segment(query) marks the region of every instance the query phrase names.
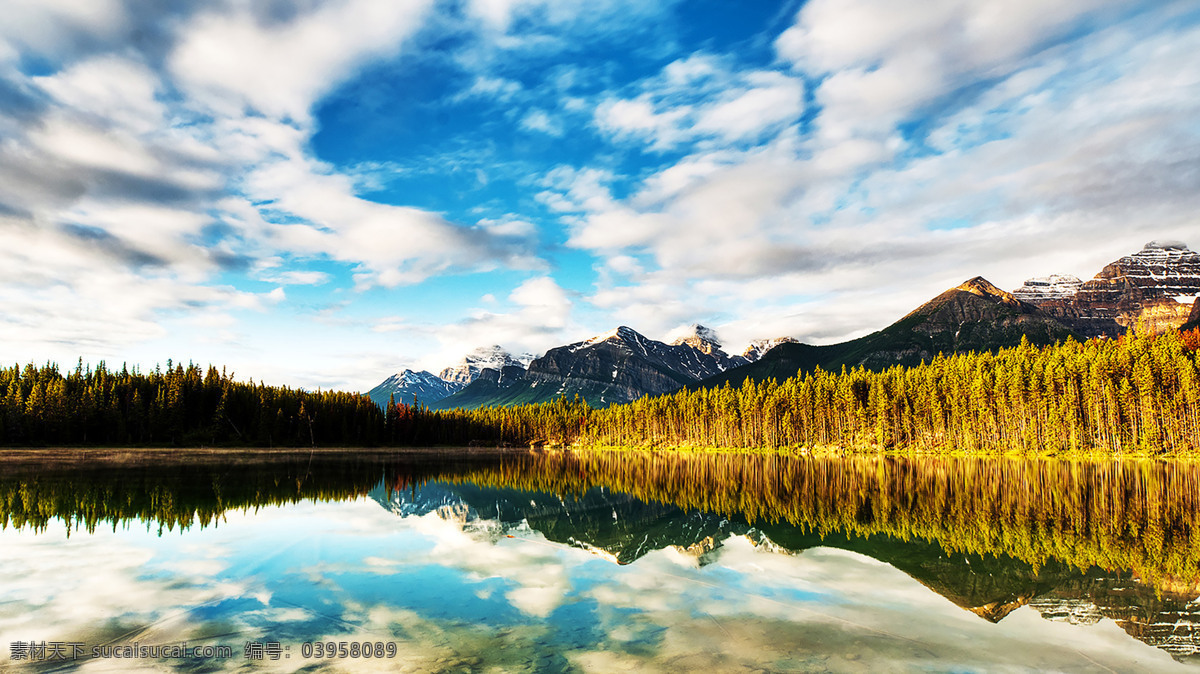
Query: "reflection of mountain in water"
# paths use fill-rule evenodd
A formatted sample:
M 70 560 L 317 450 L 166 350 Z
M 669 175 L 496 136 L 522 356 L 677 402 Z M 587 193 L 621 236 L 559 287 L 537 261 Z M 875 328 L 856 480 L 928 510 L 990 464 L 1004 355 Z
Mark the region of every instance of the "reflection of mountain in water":
M 502 454 L 482 452 L 159 452 L 26 450 L 0 458 L 0 528 L 43 530 L 54 519 L 79 532 L 143 521 L 164 529 L 217 526 L 227 512 L 310 501 L 340 501 L 367 496 L 401 516 L 436 513 L 488 537 L 533 528 L 552 541 L 589 550 L 625 565 L 652 551 L 674 546 L 707 564 L 730 536 L 743 536 L 773 551 L 791 555 L 819 546 L 845 549 L 888 563 L 956 604 L 996 623 L 1024 605 L 1052 620 L 1082 623 L 1111 618 L 1131 635 L 1181 658 L 1200 660 L 1200 585 L 1200 462 L 872 456 L 826 457 L 583 452 Z
M 1067 580 L 1044 594 L 1033 599 L 1030 603 L 1045 619 L 1076 624 L 1093 624 L 1104 618 L 1111 618 L 1130 635 L 1143 642 L 1169 652 L 1178 659 L 1200 662 L 1200 606 L 1197 602 L 1200 589 L 1194 586 L 1164 590 L 1158 593 L 1148 592 L 1145 586 L 1134 581 L 1102 575 Z
M 389 491 L 381 484 L 369 493 L 381 506 L 403 517 L 434 513 L 495 540 L 510 531 L 536 530 L 552 542 L 582 548 L 619 564 L 629 564 L 651 552 L 670 547 L 697 557 L 701 566 L 716 559 L 714 553 L 732 536 L 744 536 L 766 550 L 793 555 L 815 547 L 830 547 L 855 552 L 889 564 L 959 606 L 991 622 L 1000 622 L 1016 609 L 1028 605 L 1046 619 L 1087 625 L 1111 618 L 1134 638 L 1167 651 L 1178 659 L 1200 661 L 1200 587 L 1182 586 L 1165 589 L 1095 567 L 1083 571 L 1053 559 L 1038 567 L 1007 555 L 948 553 L 938 542 L 915 538 L 906 540 L 886 535 L 858 536 L 842 533 L 819 533 L 785 523 L 760 523 L 754 527 L 739 517 L 730 518 L 649 501 L 598 487 L 579 495 L 558 495 L 542 492 L 481 486 L 468 482 L 432 482 Z
M 402 516 L 436 513 L 441 517 L 491 532 L 530 528 L 539 532 L 551 541 L 582 548 L 621 564 L 628 564 L 652 551 L 672 547 L 698 555 L 704 561 L 703 553 L 718 546 L 730 535 L 749 535 L 756 541 L 752 528 L 715 515 L 699 512 L 688 513 L 674 506 L 641 501 L 628 495 L 598 487 L 580 495 L 560 496 L 546 493 L 438 482 L 389 493 L 381 483 L 369 495 L 387 509 Z

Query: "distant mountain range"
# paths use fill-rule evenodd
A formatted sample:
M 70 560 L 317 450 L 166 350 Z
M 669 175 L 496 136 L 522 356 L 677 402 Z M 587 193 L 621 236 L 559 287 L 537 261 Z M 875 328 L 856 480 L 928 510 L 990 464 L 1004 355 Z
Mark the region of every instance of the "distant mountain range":
M 1087 283 L 1063 274 L 1031 279 L 1010 294 L 978 276 L 948 290 L 878 332 L 838 344 L 818 346 L 800 343 L 789 336 L 755 341 L 740 355 L 726 354 L 714 330 L 694 324 L 670 343 L 655 341 L 625 326 L 587 340 L 554 348 L 542 356 L 514 356 L 498 346 L 479 349 L 437 375 L 408 370 L 392 376 L 368 393 L 377 403 L 417 401 L 434 409 L 470 408 L 543 402 L 578 395 L 597 408 L 690 387 L 698 388 L 771 378 L 782 379 L 815 369 L 837 370 L 844 366 L 878 369 L 894 365 L 914 365 L 943 353 L 993 350 L 1018 344 L 1024 338 L 1039 346 L 1069 338 L 1116 337 L 1138 324 L 1153 332 L 1200 325 L 1200 256 L 1178 241 L 1157 241 L 1110 264 Z
M 498 345 L 477 349 L 466 355 L 457 363 L 445 368 L 437 375 L 424 371 L 405 370 L 389 377 L 368 392 L 368 397 L 381 406 L 386 405 L 391 399 L 397 403 L 429 405 L 459 391 L 482 375 L 486 378 L 495 377 L 507 369 L 510 374 L 514 372 L 511 368 L 516 368 L 522 372 L 533 358 L 531 354 L 513 355 Z
M 465 408 L 545 402 L 562 396 L 571 397 L 578 395 L 596 407 L 629 402 L 645 395 L 668 393 L 750 363 L 746 356 L 731 356 L 725 353 L 712 330 L 697 325 L 670 344 L 651 339 L 626 326 L 587 340 L 551 349 L 543 356 L 532 361 L 524 371 L 502 371 L 495 376 L 481 376 L 462 390 L 429 405 L 434 409 Z
M 988 350 L 1018 345 L 1023 337 L 1036 345 L 1047 345 L 1077 334 L 1035 306 L 1019 300 L 979 276 L 939 295 L 883 330 L 839 344 L 819 346 L 798 343 L 782 344 L 766 354 L 757 362 L 703 382 L 699 386 L 720 386 L 727 381 L 736 385 L 747 379 L 763 380 L 770 378 L 782 379 L 818 368 L 836 371 L 843 366 L 878 369 L 894 365 L 914 365 L 933 359 L 937 354 Z

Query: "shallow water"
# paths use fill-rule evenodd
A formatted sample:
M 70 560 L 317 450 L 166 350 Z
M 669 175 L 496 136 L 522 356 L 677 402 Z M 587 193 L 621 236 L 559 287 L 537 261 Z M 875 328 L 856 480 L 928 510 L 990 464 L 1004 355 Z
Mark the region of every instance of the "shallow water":
M 1194 463 L 870 457 L 832 458 L 615 453 L 146 452 L 8 454 L 0 470 L 0 668 L 34 671 L 825 671 L 972 670 L 1186 671 L 1200 665 L 1200 534 L 1200 466 Z M 185 645 L 199 653 L 160 650 Z

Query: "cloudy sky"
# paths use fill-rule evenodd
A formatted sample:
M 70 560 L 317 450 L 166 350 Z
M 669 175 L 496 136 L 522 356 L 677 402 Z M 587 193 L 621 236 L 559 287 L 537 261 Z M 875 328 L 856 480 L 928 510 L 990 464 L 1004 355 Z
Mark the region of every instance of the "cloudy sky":
M 149 368 L 168 359 L 228 365 L 238 376 L 280 384 L 365 390 L 399 368 L 440 368 L 473 347 L 495 343 L 533 353 L 626 324 L 656 339 L 689 322 L 716 327 L 732 351 L 753 338 L 787 335 L 823 344 L 877 330 L 944 289 L 978 274 L 1008 289 L 1030 276 L 1069 272 L 1085 278 L 1152 239 L 1177 238 L 1200 248 L 1200 10 L 1194 1 L 830 0 L 771 2 L 600 0 L 221 0 L 205 3 L 153 0 L 4 0 L 0 57 L 0 361 L 127 362 Z

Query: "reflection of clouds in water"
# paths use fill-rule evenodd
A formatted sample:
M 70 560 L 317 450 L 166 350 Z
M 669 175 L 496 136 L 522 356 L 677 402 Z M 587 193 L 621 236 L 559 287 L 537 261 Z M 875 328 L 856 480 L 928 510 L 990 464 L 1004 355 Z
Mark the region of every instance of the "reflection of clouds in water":
M 507 538 L 496 528 L 441 518 L 435 513 L 399 518 L 371 503 L 365 508 L 354 508 L 351 514 L 355 522 L 352 536 L 379 536 L 381 545 L 363 557 L 325 560 L 292 571 L 301 574 L 313 585 L 331 585 L 330 575 L 351 573 L 369 573 L 386 576 L 424 565 L 434 565 L 462 572 L 466 581 L 480 583 L 491 578 L 503 581 L 508 588 L 504 596 L 513 607 L 527 615 L 546 618 L 560 605 L 571 590 L 567 571 L 572 565 L 592 559 L 588 553 L 547 541 L 539 532 L 522 532 L 518 538 Z M 490 600 L 496 588 L 484 586 L 472 590 L 475 597 Z M 413 544 L 393 545 L 398 538 Z M 310 528 L 310 536 L 318 533 Z
M 334 641 L 395 641 L 398 647 L 397 658 L 382 660 L 334 661 L 328 664 L 332 671 L 460 672 L 465 671 L 514 672 L 559 671 L 567 664 L 556 650 L 550 631 L 544 623 L 499 626 L 495 625 L 433 620 L 414 611 L 384 606 L 375 606 L 368 611 L 361 624 L 347 632 L 336 632 L 318 636 L 315 640 Z
M 191 607 L 207 605 L 242 594 L 244 587 L 235 581 L 214 583 L 204 574 L 222 566 L 205 560 L 168 570 L 155 567 L 153 550 L 135 542 L 128 532 L 100 531 L 91 536 L 77 532 L 68 539 L 62 523 L 52 522 L 44 533 L 5 531 L 0 534 L 0 574 L 5 579 L 0 594 L 0 633 L 20 639 L 105 640 L 119 637 L 125 632 L 157 639 L 185 638 L 192 633 L 177 616 Z
M 549 542 L 538 532 L 523 532 L 516 538 L 497 538 L 492 531 L 475 531 L 452 520 L 444 520 L 431 513 L 423 516 L 406 518 L 405 522 L 437 542 L 426 558 L 417 558 L 424 563 L 439 563 L 466 572 L 474 579 L 499 578 L 517 586 L 506 593 L 509 602 L 516 608 L 526 614 L 543 618 L 551 614 L 562 602 L 570 590 L 568 569 L 591 558 L 586 552 Z
M 264 508 L 256 513 L 231 513 L 219 528 L 162 537 L 136 531 L 71 536 L 57 529 L 42 535 L 0 531 L 0 602 L 0 632 L 15 639 L 84 639 L 96 643 L 125 636 L 122 641 L 241 644 L 250 639 L 276 638 L 298 649 L 301 640 L 396 642 L 398 658 L 336 661 L 263 662 L 265 671 L 293 671 L 307 664 L 323 671 L 555 671 L 571 667 L 586 671 L 723 671 L 754 667 L 785 670 L 982 669 L 1019 656 L 1023 666 L 1052 669 L 1096 667 L 1088 657 L 1116 670 L 1181 667 L 1162 652 L 1134 641 L 1109 620 L 1085 627 L 1046 622 L 1026 607 L 994 626 L 935 594 L 893 567 L 851 552 L 820 548 L 793 555 L 770 553 L 742 537 L 729 539 L 700 566 L 694 556 L 671 548 L 653 552 L 627 567 L 611 564 L 586 551 L 548 541 L 541 533 L 525 530 L 509 538 L 494 527 L 467 524 L 430 515 L 400 518 L 369 501 Z M 93 661 L 85 671 L 115 671 L 112 661 Z M 161 663 L 134 662 L 129 665 L 162 670 Z M 239 653 L 226 668 L 247 665 Z M 1068 643 L 1088 654 L 1062 649 Z
M 573 654 L 571 662 L 586 670 L 621 669 L 637 658 L 613 653 L 628 636 L 630 616 L 612 609 L 619 608 L 641 612 L 633 620 L 666 627 L 654 651 L 636 667 L 643 671 L 721 670 L 757 666 L 785 669 L 855 671 L 925 669 L 990 669 L 1019 655 L 1023 667 L 1057 669 L 1113 667 L 1121 671 L 1151 667 L 1160 671 L 1184 668 L 1166 653 L 1132 640 L 1113 622 L 1107 619 L 1081 633 L 1076 627 L 1045 621 L 1032 609 L 1021 609 L 996 626 L 958 607 L 892 567 L 856 553 L 819 547 L 793 556 L 758 550 L 746 539 L 734 538 L 719 550 L 715 563 L 698 569 L 683 568 L 676 551 L 656 551 L 639 560 L 635 570 L 587 591 L 604 608 L 599 613 L 609 642 L 601 651 Z

